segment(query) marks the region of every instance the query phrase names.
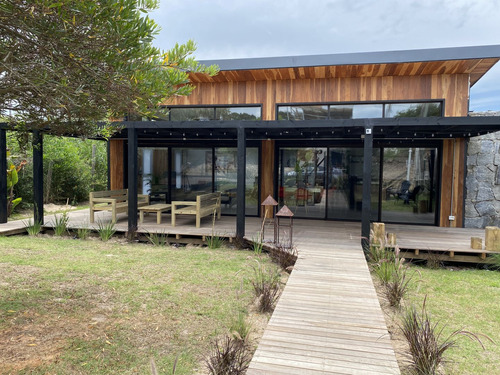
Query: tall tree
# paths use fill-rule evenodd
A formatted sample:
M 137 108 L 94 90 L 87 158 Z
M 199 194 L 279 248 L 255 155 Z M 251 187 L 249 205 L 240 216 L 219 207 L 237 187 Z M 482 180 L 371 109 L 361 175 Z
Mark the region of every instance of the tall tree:
M 99 131 L 98 122 L 109 118 L 122 118 L 124 114 L 149 115 L 159 102 L 176 95 L 188 95 L 193 88 L 188 79 L 188 71 L 202 72 L 212 75 L 217 73 L 216 66 L 206 67 L 198 64 L 192 56 L 196 46 L 191 40 L 182 45 L 175 45 L 171 50 L 164 52 L 152 45 L 153 39 L 159 30 L 158 25 L 146 15 L 148 11 L 157 8 L 158 2 L 154 0 L 103 0 L 95 1 L 73 0 L 0 0 L 0 116 L 26 129 L 49 129 L 52 134 L 73 134 L 83 136 L 95 135 Z

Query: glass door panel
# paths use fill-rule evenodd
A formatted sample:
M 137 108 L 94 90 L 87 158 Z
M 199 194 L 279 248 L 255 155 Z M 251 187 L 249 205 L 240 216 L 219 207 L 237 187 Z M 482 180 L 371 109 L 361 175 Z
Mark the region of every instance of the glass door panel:
M 196 200 L 196 196 L 200 194 L 212 192 L 212 148 L 172 148 L 172 173 L 171 200 L 183 200 L 192 201 Z
M 139 169 L 138 182 L 138 194 L 149 194 L 151 202 L 167 202 L 168 196 L 168 148 L 138 148 L 138 165 Z
M 382 221 L 405 223 L 435 224 L 436 218 L 437 186 L 438 181 L 437 148 L 384 148 L 384 157 L 382 195 Z
M 279 180 L 279 200 L 280 206 L 287 205 L 290 210 L 298 217 L 311 218 L 325 218 L 325 212 L 326 199 L 325 190 L 325 180 L 326 148 L 280 148 L 280 155 Z
M 327 213 L 327 218 L 332 219 L 361 220 L 361 216 L 363 192 L 363 170 L 364 150 L 361 148 L 329 148 L 329 161 Z M 371 204 L 372 220 L 377 220 L 378 216 L 379 186 L 379 178 L 380 164 L 379 149 L 374 149 L 372 163 L 371 192 Z
M 215 190 L 221 192 L 222 213 L 227 214 L 236 214 L 236 210 L 238 202 L 237 191 L 237 148 L 215 148 Z M 258 148 L 247 148 L 246 153 L 246 210 L 246 215 L 258 215 L 258 172 L 259 168 L 258 159 Z

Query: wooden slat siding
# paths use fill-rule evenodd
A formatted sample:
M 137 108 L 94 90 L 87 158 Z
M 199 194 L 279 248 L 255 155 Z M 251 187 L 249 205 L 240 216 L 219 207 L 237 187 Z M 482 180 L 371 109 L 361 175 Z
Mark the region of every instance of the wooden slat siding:
M 124 140 L 115 140 L 111 139 L 109 144 L 110 148 L 110 189 L 113 190 L 122 189 L 124 185 L 124 175 L 123 170 L 124 156 L 123 152 L 124 144 Z
M 444 140 L 442 155 L 443 160 L 441 174 L 442 174 L 441 189 L 440 217 L 439 222 L 439 226 L 452 227 L 458 227 L 462 226 L 464 216 L 463 203 L 464 195 L 465 151 L 465 140 L 460 138 L 455 140 Z M 449 220 L 449 215 L 454 215 L 456 220 L 452 221 Z M 453 203 L 453 212 L 450 211 L 450 204 Z
M 339 102 L 355 101 L 414 100 L 437 99 L 445 99 L 445 116 L 467 116 L 468 74 L 459 75 L 425 76 L 402 76 L 345 78 L 309 79 L 266 81 L 205 83 L 200 83 L 190 96 L 175 99 L 169 103 L 175 105 L 246 104 L 263 104 L 263 120 L 275 120 L 275 103 Z
M 304 67 L 227 71 L 221 71 L 217 76 L 213 77 L 197 73 L 191 73 L 190 77 L 193 83 L 240 81 L 258 80 L 293 79 L 303 78 L 307 79 L 322 78 L 345 77 L 362 77 L 373 76 L 377 77 L 414 74 L 414 75 L 465 74 L 471 74 L 471 84 L 473 84 L 499 60 L 498 58 L 492 58 L 488 59 L 477 59 L 446 61 L 428 62 L 418 62 L 387 64 L 375 64 L 353 65 L 308 67 Z
M 274 153 L 274 146 L 275 142 L 272 140 L 266 140 L 262 141 L 261 154 L 261 193 L 260 200 L 259 204 L 264 201 L 267 197 L 269 195 L 273 196 L 278 201 L 278 197 L 274 196 L 274 186 L 273 182 L 274 174 L 274 166 L 275 162 Z M 264 214 L 263 212 L 260 214 Z

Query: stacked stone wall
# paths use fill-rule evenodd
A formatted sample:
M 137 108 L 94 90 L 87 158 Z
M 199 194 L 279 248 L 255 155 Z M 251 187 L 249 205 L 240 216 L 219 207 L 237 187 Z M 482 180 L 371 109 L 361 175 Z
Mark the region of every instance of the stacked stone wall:
M 470 228 L 483 228 L 486 226 L 500 226 L 500 132 L 499 132 L 471 138 L 468 145 L 467 156 L 466 192 L 465 205 L 465 219 L 464 226 Z

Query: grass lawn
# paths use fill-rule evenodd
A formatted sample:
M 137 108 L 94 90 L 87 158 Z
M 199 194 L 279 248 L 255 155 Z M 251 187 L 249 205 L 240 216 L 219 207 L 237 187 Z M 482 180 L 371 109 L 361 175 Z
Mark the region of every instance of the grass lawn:
M 483 350 L 477 342 L 459 336 L 457 346 L 445 353 L 449 361 L 445 367 L 445 374 L 500 374 L 499 364 L 500 360 L 500 272 L 477 269 L 445 268 L 435 270 L 422 267 L 416 267 L 422 275 L 420 283 L 414 281 L 421 278 L 416 274 L 413 279 L 414 288 L 410 290 L 407 300 L 406 305 L 413 304 L 421 309 L 425 296 L 427 296 L 426 305 L 428 311 L 435 322 L 445 325 L 444 337 L 455 330 L 462 329 L 475 333 L 480 333 L 488 336 L 496 342 L 494 344 L 483 338 L 482 340 L 487 350 Z
M 176 374 L 195 374 L 203 368 L 202 361 L 214 336 L 228 331 L 240 311 L 246 312 L 254 299 L 246 277 L 251 275 L 251 266 L 255 263 L 253 253 L 228 249 L 212 250 L 197 247 L 177 248 L 92 240 L 85 241 L 59 238 L 17 236 L 0 238 L 0 369 L 0 373 L 59 374 L 149 374 L 149 358 L 155 359 L 159 373 L 170 373 L 175 357 L 179 357 Z

